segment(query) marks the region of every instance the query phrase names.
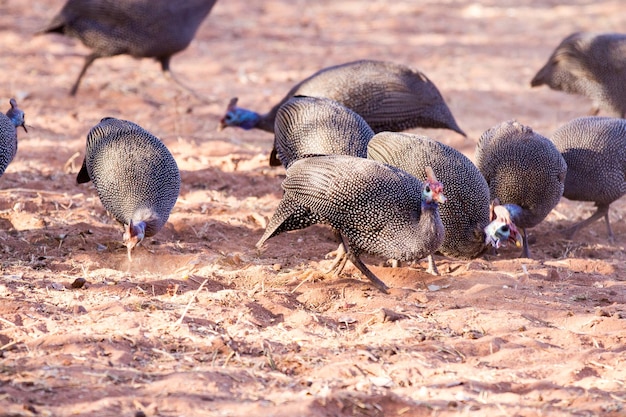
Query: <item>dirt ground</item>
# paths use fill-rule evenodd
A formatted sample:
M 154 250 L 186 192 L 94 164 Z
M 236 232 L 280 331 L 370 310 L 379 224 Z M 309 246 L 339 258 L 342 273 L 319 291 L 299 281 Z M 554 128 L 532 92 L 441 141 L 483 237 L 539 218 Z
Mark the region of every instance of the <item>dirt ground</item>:
M 189 48 L 172 59 L 172 71 L 206 100 L 198 100 L 164 77 L 155 61 L 118 57 L 95 61 L 75 98 L 67 95 L 88 50 L 78 42 L 55 35 L 33 36 L 61 7 L 64 0 L 34 1 L 0 0 L 0 109 L 7 110 L 9 97 L 15 97 L 25 112 L 29 133 L 19 131 L 19 153 L 0 180 L 0 416 L 626 416 L 626 198 L 615 203 L 609 212 L 617 241 L 609 244 L 603 222 L 598 222 L 568 242 L 558 232 L 593 212 L 592 204 L 563 200 L 541 225 L 530 231 L 532 259 L 519 259 L 515 247 L 471 262 L 437 257 L 441 277 L 424 273 L 425 262 L 393 269 L 374 256 L 363 259 L 392 289 L 390 295 L 379 294 L 351 264 L 339 278 L 323 274 L 336 243 L 328 227 L 317 226 L 272 238 L 261 253 L 254 246 L 280 199 L 284 169 L 267 166 L 273 136 L 262 131 L 215 130 L 230 98 L 237 95 L 241 106 L 265 112 L 298 81 L 324 67 L 362 58 L 397 61 L 421 69 L 439 88 L 468 139 L 446 130 L 414 130 L 456 147 L 473 159 L 475 142 L 484 130 L 513 117 L 547 136 L 564 123 L 590 110 L 590 101 L 543 88 L 530 89 L 529 81 L 563 37 L 576 30 L 623 31 L 626 23 L 622 0 L 575 0 L 564 6 L 555 0 L 493 0 L 479 4 L 463 0 L 394 1 L 219 0 Z M 178 160 L 183 182 L 180 198 L 164 230 L 136 250 L 132 263 L 127 260 L 120 226 L 105 212 L 91 184 L 76 185 L 75 178 L 83 158 L 86 133 L 105 115 L 134 121 L 161 138 Z M 81 289 L 71 287 L 79 277 L 87 281 Z

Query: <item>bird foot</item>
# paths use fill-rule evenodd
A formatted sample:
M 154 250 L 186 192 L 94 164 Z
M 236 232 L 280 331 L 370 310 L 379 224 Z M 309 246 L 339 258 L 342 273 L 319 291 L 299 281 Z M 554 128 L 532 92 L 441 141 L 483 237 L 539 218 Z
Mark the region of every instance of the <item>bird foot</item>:
M 436 264 L 432 255 L 428 255 L 428 266 L 426 270 L 426 272 L 430 274 L 435 276 L 439 276 L 440 275 L 437 268 Z
M 401 262 L 399 260 L 393 259 L 389 259 L 385 262 L 392 268 L 398 268 L 401 266 Z
M 343 270 L 348 260 L 348 255 L 344 252 L 345 253 L 338 253 L 335 259 L 329 268 L 324 272 L 327 274 L 331 274 L 337 277 Z

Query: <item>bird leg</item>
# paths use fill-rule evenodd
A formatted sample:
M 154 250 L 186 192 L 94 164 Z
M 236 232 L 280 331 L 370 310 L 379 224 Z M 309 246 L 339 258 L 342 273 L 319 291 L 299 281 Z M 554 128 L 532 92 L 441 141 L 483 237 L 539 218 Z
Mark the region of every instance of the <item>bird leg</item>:
M 157 59 L 161 64 L 162 68 L 165 78 L 169 80 L 174 82 L 180 89 L 192 95 L 198 100 L 204 104 L 212 104 L 216 102 L 216 99 L 209 99 L 201 95 L 178 79 L 173 73 L 170 69 L 169 64 L 171 56 L 168 56 Z
M 608 206 L 607 209 L 604 218 L 605 216 L 605 222 L 606 222 L 608 238 L 610 242 L 610 243 L 614 243 L 614 235 L 610 225 L 608 209 Z
M 335 258 L 329 269 L 325 273 L 331 273 L 334 275 L 339 275 L 343 270 L 347 262 L 348 258 L 346 249 L 343 242 L 339 244 L 339 246 L 335 252 L 336 254 Z
M 349 251 L 348 256 L 350 260 L 360 272 L 370 280 L 374 286 L 382 292 L 388 294 L 389 287 L 382 281 L 372 272 L 365 266 L 358 256 L 351 251 Z
M 351 261 L 357 269 L 371 281 L 377 289 L 386 294 L 388 294 L 389 287 L 382 281 L 371 272 L 354 252 L 350 247 L 345 237 L 339 231 L 337 233 L 341 239 L 341 245 L 344 253 L 341 255 L 343 256 Z M 343 263 L 345 266 L 345 261 Z
M 588 116 L 596 116 L 598 115 L 600 111 L 600 107 L 598 104 L 594 103 L 591 108 L 588 114 L 590 115 Z
M 337 254 L 333 263 L 326 273 L 332 273 L 335 275 L 339 275 L 343 270 L 348 260 L 350 260 L 359 271 L 371 281 L 377 289 L 386 294 L 388 294 L 389 287 L 367 268 L 356 254 L 351 250 L 347 241 L 343 235 L 339 231 L 335 230 L 335 235 L 341 239 L 341 242 L 336 251 Z
M 79 87 L 82 78 L 86 72 L 86 71 L 96 59 L 100 57 L 100 55 L 94 53 L 87 56 L 86 56 L 84 64 L 75 82 L 70 91 L 70 96 L 75 96 Z
M 435 257 L 431 254 L 429 255 L 428 256 L 428 267 L 426 271 L 426 272 L 436 276 L 440 275 L 439 274 L 434 258 Z
M 602 217 L 604 217 L 606 222 L 609 239 L 612 243 L 614 240 L 614 236 L 612 230 L 610 226 L 608 213 L 609 205 L 597 205 L 597 211 L 588 218 L 582 221 L 575 224 L 571 227 L 567 229 L 562 232 L 566 238 L 571 240 L 577 231 L 588 226 L 590 224 Z

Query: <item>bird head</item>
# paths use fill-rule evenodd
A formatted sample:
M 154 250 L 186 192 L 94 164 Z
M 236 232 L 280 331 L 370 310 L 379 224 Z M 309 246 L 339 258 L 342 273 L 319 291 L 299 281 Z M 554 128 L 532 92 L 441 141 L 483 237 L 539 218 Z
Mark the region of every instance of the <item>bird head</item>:
M 440 203 L 444 203 L 448 200 L 443 193 L 443 185 L 437 179 L 432 168 L 428 166 L 425 168 L 426 174 L 426 180 L 423 187 L 422 192 L 422 201 L 427 204 Z
M 523 237 L 512 220 L 509 210 L 504 206 L 499 204 L 499 199 L 494 199 L 490 206 L 490 223 L 484 228 L 485 236 L 485 245 L 491 245 L 497 249 L 507 241 L 512 243 L 519 247 L 523 246 Z
M 137 245 L 144 239 L 145 235 L 145 222 L 134 223 L 131 219 L 129 224 L 124 226 L 123 242 L 127 248 L 127 251 L 129 260 L 132 260 L 131 255 L 132 249 Z
M 248 130 L 253 128 L 257 125 L 259 118 L 259 114 L 249 110 L 237 107 L 238 98 L 234 96 L 230 101 L 225 114 L 220 120 L 218 127 L 218 131 L 220 131 L 226 127 L 231 126 L 236 126 Z
M 16 100 L 13 98 L 11 98 L 10 101 L 11 108 L 7 112 L 6 114 L 16 128 L 20 126 L 28 133 L 25 123 L 25 116 L 22 110 L 18 108 Z

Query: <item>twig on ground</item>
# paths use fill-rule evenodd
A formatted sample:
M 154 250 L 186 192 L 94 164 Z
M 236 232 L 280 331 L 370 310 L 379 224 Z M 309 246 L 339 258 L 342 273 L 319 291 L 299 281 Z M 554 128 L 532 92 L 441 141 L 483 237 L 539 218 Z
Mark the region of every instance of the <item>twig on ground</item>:
M 180 326 L 191 305 L 196 298 L 198 294 L 202 289 L 204 285 L 208 282 L 208 278 L 206 278 L 194 293 L 185 308 L 182 315 L 181 316 L 174 324 L 174 326 Z

